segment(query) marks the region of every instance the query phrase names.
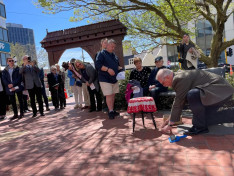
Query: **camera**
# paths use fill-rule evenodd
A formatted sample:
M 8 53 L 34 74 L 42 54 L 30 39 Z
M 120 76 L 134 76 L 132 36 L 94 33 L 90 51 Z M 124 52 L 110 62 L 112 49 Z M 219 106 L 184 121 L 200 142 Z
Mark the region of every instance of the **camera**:
M 29 55 L 28 59 L 28 62 L 31 62 L 31 57 Z

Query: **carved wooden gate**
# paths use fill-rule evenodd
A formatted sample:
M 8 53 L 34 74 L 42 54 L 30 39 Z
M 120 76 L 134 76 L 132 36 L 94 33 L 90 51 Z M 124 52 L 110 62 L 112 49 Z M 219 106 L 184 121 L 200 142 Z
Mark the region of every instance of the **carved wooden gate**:
M 100 50 L 101 46 L 100 43 L 101 39 L 106 38 L 110 39 L 110 38 L 114 39 L 117 43 L 116 50 L 115 48 L 115 53 L 120 60 L 120 64 L 123 68 L 124 64 L 123 55 L 122 41 L 126 35 L 127 29 L 122 23 L 117 20 L 112 20 L 89 25 L 73 28 L 61 30 L 60 31 L 48 32 L 45 38 L 41 42 L 42 47 L 48 52 L 49 64 L 53 65 L 57 63 L 65 50 L 68 49 L 75 48 L 79 47 L 83 49 L 90 55 L 94 61 L 96 53 Z

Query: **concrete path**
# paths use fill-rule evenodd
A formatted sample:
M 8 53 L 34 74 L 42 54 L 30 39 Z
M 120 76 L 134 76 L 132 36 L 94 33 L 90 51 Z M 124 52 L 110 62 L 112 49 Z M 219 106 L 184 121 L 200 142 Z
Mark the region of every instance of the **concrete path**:
M 88 110 L 73 110 L 73 98 L 69 98 L 67 109 L 60 111 L 54 111 L 52 107 L 50 112 L 46 112 L 46 117 L 41 117 L 31 118 L 32 114 L 28 113 L 23 119 L 13 121 L 5 120 L 0 122 L 0 176 L 80 176 L 84 175 L 97 176 L 109 175 L 124 176 L 152 175 L 153 176 L 183 176 L 187 175 L 210 176 L 234 176 L 234 135 L 202 135 L 186 138 L 177 143 L 169 143 L 168 139 L 168 135 L 162 134 L 157 130 L 155 130 L 149 115 L 145 117 L 145 123 L 146 129 L 143 128 L 141 118 L 136 119 L 135 133 L 132 133 L 132 118 L 125 112 L 120 113 L 124 116 L 113 120 L 108 120 L 107 115 L 102 112 L 95 112 L 89 113 Z M 163 112 L 154 113 L 158 129 L 162 122 Z M 184 117 L 183 122 L 187 124 L 191 124 L 191 118 Z M 174 128 L 174 132 L 177 133 L 177 128 Z

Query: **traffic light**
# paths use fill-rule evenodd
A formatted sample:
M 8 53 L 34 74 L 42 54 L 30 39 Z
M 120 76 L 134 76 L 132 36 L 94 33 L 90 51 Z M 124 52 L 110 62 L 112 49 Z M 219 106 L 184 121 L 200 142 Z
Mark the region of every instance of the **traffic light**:
M 232 48 L 229 48 L 229 56 L 232 56 L 233 55 L 233 51 Z

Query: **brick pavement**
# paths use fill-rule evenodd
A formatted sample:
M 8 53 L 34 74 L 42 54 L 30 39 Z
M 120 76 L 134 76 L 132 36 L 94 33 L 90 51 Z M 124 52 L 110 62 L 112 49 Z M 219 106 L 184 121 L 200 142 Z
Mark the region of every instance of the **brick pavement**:
M 31 114 L 26 114 L 25 118 L 13 121 L 5 120 L 0 122 L 0 176 L 46 176 L 50 175 L 59 176 L 69 175 L 80 176 L 85 175 L 96 176 L 101 175 L 136 176 L 141 175 L 164 176 L 173 175 L 226 176 L 234 176 L 234 135 L 225 135 L 221 136 L 207 135 L 202 135 L 186 138 L 177 143 L 170 144 L 168 140 L 168 135 L 162 134 L 157 130 L 155 130 L 150 117 L 146 117 L 145 123 L 146 129 L 143 128 L 141 118 L 136 119 L 135 133 L 132 135 L 132 118 L 126 115 L 126 112 L 122 112 L 123 117 L 112 120 L 107 120 L 107 115 L 102 112 L 94 112 L 90 113 L 86 110 L 73 110 L 73 98 L 69 98 L 67 109 L 55 112 L 51 106 L 51 112 L 46 112 L 46 117 L 41 117 L 31 118 Z M 157 127 L 161 126 L 163 113 L 158 112 L 154 114 L 156 119 Z M 191 119 L 184 117 L 183 122 L 191 124 Z M 177 130 L 175 127 L 174 131 L 176 134 Z

